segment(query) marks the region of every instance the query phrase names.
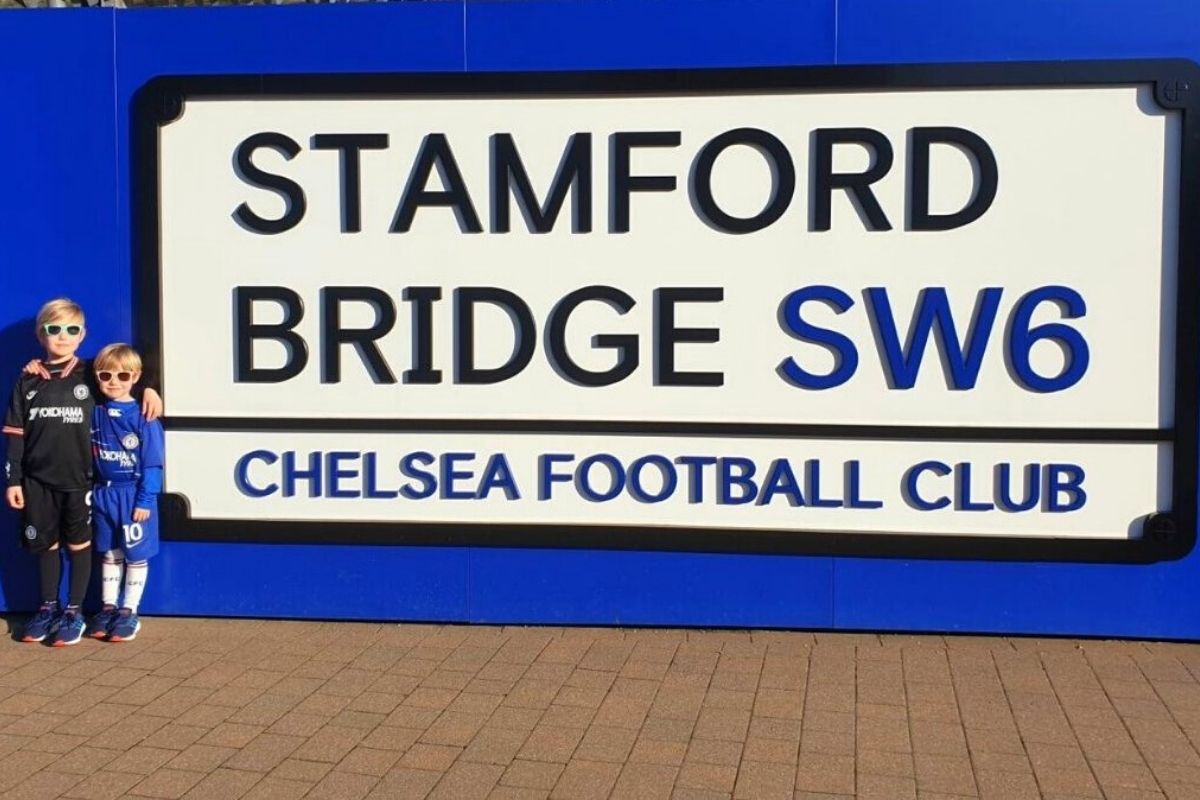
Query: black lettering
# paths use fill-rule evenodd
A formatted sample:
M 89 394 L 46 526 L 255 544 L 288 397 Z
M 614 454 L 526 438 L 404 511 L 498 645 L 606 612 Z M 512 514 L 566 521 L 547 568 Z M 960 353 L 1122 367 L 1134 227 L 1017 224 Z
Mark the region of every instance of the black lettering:
M 909 190 L 909 226 L 911 230 L 939 231 L 962 227 L 981 217 L 990 207 L 995 198 L 998 186 L 998 169 L 993 151 L 984 139 L 971 131 L 954 127 L 926 127 L 912 129 L 909 134 L 911 151 Z M 973 196 L 966 206 L 957 212 L 946 214 L 929 214 L 930 146 L 936 142 L 959 146 L 969 154 L 975 168 L 975 183 Z
M 412 360 L 413 368 L 404 372 L 401 377 L 405 384 L 438 384 L 442 382 L 442 371 L 433 368 L 432 347 L 433 336 L 432 319 L 432 303 L 441 299 L 442 295 L 441 287 L 406 287 L 403 292 L 403 299 L 412 304 Z
M 234 292 L 235 383 L 278 383 L 296 377 L 307 365 L 308 353 L 305 341 L 293 330 L 303 318 L 304 311 L 302 299 L 294 290 L 280 286 L 236 286 Z M 288 356 L 283 366 L 276 368 L 258 368 L 253 365 L 254 343 L 257 339 L 281 342 Z M 271 302 L 283 307 L 283 320 L 276 324 L 255 323 L 252 318 L 255 302 Z
M 565 332 L 569 317 L 576 307 L 587 301 L 602 301 L 623 315 L 635 305 L 634 299 L 624 292 L 609 286 L 588 286 L 574 291 L 562 298 L 552 311 L 547 321 L 547 351 L 551 363 L 560 374 L 579 385 L 595 387 L 609 385 L 620 381 L 629 375 L 637 368 L 639 360 L 637 335 L 631 334 L 599 334 L 593 337 L 593 346 L 597 348 L 614 349 L 617 353 L 617 361 L 611 369 L 601 372 L 585 370 L 572 360 L 566 348 Z
M 577 133 L 570 137 L 544 204 L 539 203 L 511 134 L 499 133 L 491 136 L 492 232 L 505 233 L 510 231 L 510 193 L 516 198 L 531 233 L 547 233 L 552 230 L 570 189 L 572 197 L 573 218 L 572 229 L 578 233 L 586 233 L 592 230 L 592 210 L 591 133 Z
M 830 128 L 813 131 L 813 188 L 812 231 L 828 231 L 831 226 L 831 202 L 833 189 L 846 189 L 865 220 L 866 230 L 884 231 L 893 229 L 870 187 L 889 171 L 893 163 L 893 151 L 889 141 L 881 132 L 867 128 Z M 872 165 L 863 173 L 836 173 L 832 172 L 833 148 L 834 144 L 860 144 L 872 151 L 874 158 Z
M 300 145 L 286 135 L 275 132 L 260 132 L 249 137 L 239 144 L 235 152 L 235 172 L 242 181 L 252 186 L 273 191 L 285 201 L 286 210 L 280 219 L 267 219 L 253 212 L 245 201 L 232 212 L 236 220 L 252 231 L 263 234 L 278 234 L 294 228 L 302 219 L 306 210 L 306 197 L 300 185 L 286 177 L 267 172 L 254 165 L 252 161 L 253 152 L 261 148 L 274 149 L 290 161 L 301 151 Z
M 341 231 L 345 233 L 355 233 L 361 230 L 360 208 L 361 204 L 360 151 L 364 149 L 386 149 L 388 145 L 388 135 L 384 133 L 376 134 L 317 134 L 312 137 L 311 146 L 313 150 L 337 150 L 339 154 L 339 163 L 341 202 Z
M 512 292 L 494 287 L 464 287 L 454 290 L 455 360 L 455 382 L 465 384 L 488 384 L 502 382 L 521 372 L 531 360 L 536 342 L 535 326 L 531 312 L 526 303 Z M 488 369 L 476 368 L 474 361 L 474 306 L 479 303 L 486 303 L 498 306 L 508 313 L 514 329 L 514 349 L 507 361 L 499 367 Z
M 336 383 L 341 381 L 341 345 L 352 344 L 374 383 L 395 383 L 396 379 L 375 343 L 392 329 L 396 320 L 396 310 L 389 296 L 381 290 L 367 286 L 331 286 L 320 289 L 321 315 L 321 382 Z M 343 328 L 341 322 L 341 304 L 345 302 L 359 302 L 371 305 L 375 313 L 375 322 L 367 328 L 355 329 Z
M 786 146 L 772 134 L 757 128 L 739 128 L 722 133 L 704 145 L 697 157 L 693 171 L 692 186 L 698 208 L 707 221 L 715 227 L 726 232 L 740 234 L 755 232 L 771 225 L 785 213 L 794 195 L 795 183 L 795 167 Z M 762 211 L 748 218 L 737 217 L 724 212 L 715 201 L 711 187 L 712 171 L 717 158 L 725 149 L 735 145 L 751 146 L 767 160 L 772 170 L 772 193 Z
M 655 310 L 655 381 L 655 385 L 692 386 L 723 386 L 723 372 L 682 372 L 675 369 L 674 345 L 681 342 L 714 343 L 720 340 L 720 331 L 716 328 L 676 328 L 675 323 L 675 304 L 680 303 L 704 303 L 719 302 L 723 301 L 723 287 L 672 287 L 656 289 L 654 294 Z
M 617 233 L 625 233 L 630 231 L 630 194 L 635 191 L 646 192 L 670 192 L 676 189 L 676 178 L 672 176 L 630 176 L 630 150 L 635 147 L 678 147 L 682 138 L 679 131 L 658 131 L 654 132 L 617 132 L 610 136 L 611 168 L 611 201 L 610 231 Z
M 402 233 L 410 230 L 416 211 L 422 207 L 449 207 L 454 210 L 461 232 L 479 233 L 483 230 L 461 173 L 445 135 L 440 133 L 431 133 L 426 136 L 419 151 L 390 229 L 391 233 Z M 435 167 L 445 188 L 441 190 L 429 190 L 425 188 Z

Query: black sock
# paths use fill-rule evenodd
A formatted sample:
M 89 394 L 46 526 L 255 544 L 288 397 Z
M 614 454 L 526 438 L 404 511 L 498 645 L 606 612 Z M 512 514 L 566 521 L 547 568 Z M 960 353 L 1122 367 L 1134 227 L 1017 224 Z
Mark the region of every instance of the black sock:
M 90 581 L 92 564 L 92 550 L 90 546 L 83 549 L 69 551 L 69 557 L 71 561 L 68 606 L 78 606 L 82 604 Z
M 58 601 L 59 586 L 61 579 L 61 559 L 59 549 L 43 551 L 39 557 L 39 564 L 42 604 Z

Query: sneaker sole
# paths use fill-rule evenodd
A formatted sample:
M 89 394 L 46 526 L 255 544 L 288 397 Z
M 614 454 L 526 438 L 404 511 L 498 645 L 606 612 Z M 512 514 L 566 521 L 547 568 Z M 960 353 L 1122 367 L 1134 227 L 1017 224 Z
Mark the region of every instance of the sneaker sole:
M 129 636 L 125 637 L 121 637 L 114 635 L 110 635 L 107 641 L 115 643 L 121 643 L 133 641 L 136 638 L 137 634 L 136 632 Z
M 83 637 L 81 635 L 80 637 L 70 641 L 64 640 L 55 640 L 52 644 L 53 647 L 73 646 L 79 643 Z
M 36 643 L 44 641 L 47 636 L 43 635 L 44 636 L 36 638 L 28 636 L 23 636 L 21 641 L 25 643 Z

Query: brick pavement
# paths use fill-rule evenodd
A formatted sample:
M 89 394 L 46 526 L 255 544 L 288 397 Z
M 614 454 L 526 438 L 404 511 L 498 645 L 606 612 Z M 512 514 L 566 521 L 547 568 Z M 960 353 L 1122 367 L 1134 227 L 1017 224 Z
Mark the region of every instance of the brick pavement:
M 65 650 L 3 641 L 0 650 L 0 796 L 7 798 L 341 798 L 832 798 L 1200 798 L 1200 644 L 774 632 L 487 627 L 155 618 L 134 644 L 112 645 L 89 641 Z

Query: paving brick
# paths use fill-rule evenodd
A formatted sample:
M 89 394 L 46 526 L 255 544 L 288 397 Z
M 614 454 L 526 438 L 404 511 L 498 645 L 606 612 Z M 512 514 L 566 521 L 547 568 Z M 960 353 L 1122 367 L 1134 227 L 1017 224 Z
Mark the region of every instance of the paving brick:
M 238 800 L 243 797 L 264 778 L 261 774 L 233 769 L 220 768 L 208 774 L 184 795 L 184 800 Z
M 737 770 L 736 765 L 719 765 L 685 761 L 677 774 L 676 786 L 680 788 L 732 793 L 736 782 Z
M 855 759 L 851 757 L 801 752 L 796 774 L 796 789 L 809 792 L 822 792 L 832 794 L 853 794 L 855 790 Z
M 168 798 L 172 799 L 182 797 L 205 777 L 205 773 L 190 771 L 164 768 L 156 771 L 135 785 L 129 792 L 134 795 L 157 798 Z
M 738 772 L 734 790 L 734 798 L 790 798 L 794 792 L 796 768 L 788 764 L 743 760 Z
M 637 763 L 628 763 L 623 767 L 610 797 L 614 800 L 665 800 L 671 796 L 678 768 L 673 766 Z
M 917 796 L 916 782 L 913 778 L 865 774 L 858 775 L 856 797 L 862 800 L 916 800 Z
M 513 761 L 505 771 L 500 779 L 502 785 L 548 790 L 553 788 L 564 769 L 564 765 L 518 759 Z
M 400 759 L 400 767 L 422 770 L 444 771 L 454 763 L 462 752 L 462 748 L 442 745 L 434 745 L 419 743 L 412 746 Z
M 459 761 L 450 768 L 436 785 L 429 795 L 430 798 L 476 798 L 486 796 L 497 783 L 504 771 L 504 767 L 496 765 L 473 762 Z
M 101 770 L 89 774 L 86 779 L 77 783 L 62 796 L 80 800 L 114 800 L 124 796 L 136 784 L 144 780 L 145 776 L 138 774 L 121 773 Z
M 555 726 L 544 726 L 538 725 L 530 734 L 518 754 L 521 759 L 540 761 L 567 762 L 584 735 L 585 730 Z
M 368 796 L 380 781 L 374 776 L 357 773 L 335 771 L 329 773 L 305 795 L 306 800 L 357 800 Z

